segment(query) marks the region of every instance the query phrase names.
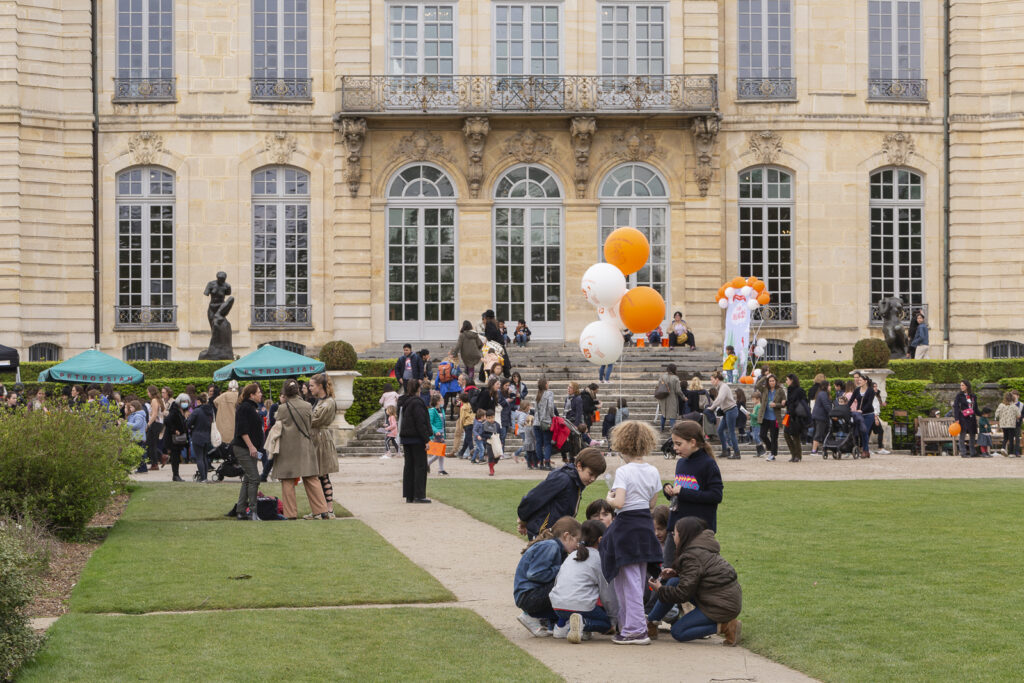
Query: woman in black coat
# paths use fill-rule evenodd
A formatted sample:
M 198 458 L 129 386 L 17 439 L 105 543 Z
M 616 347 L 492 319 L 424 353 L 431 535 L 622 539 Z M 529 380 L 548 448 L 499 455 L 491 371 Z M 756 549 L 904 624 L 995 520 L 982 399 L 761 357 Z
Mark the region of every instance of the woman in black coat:
M 978 432 L 977 413 L 978 409 L 976 396 L 972 392 L 970 381 L 964 380 L 960 384 L 960 391 L 956 396 L 953 403 L 953 414 L 961 429 L 958 439 L 958 447 L 962 457 L 977 457 L 976 444 L 976 436 Z M 970 451 L 965 450 L 964 446 L 965 436 L 969 437 Z
M 399 438 L 404 452 L 403 493 L 407 503 L 429 503 L 433 502 L 425 495 L 427 472 L 426 446 L 432 435 L 427 409 L 419 395 L 420 383 L 416 380 L 409 380 L 406 384 L 406 393 L 398 399 L 397 405 L 399 413 Z
M 789 418 L 784 430 L 784 437 L 791 454 L 790 462 L 800 462 L 802 458 L 802 452 L 801 437 L 807 426 L 810 416 L 806 393 L 800 386 L 799 380 L 794 373 L 786 376 L 787 389 L 786 394 L 786 414 Z
M 212 447 L 211 440 L 211 428 L 215 418 L 215 413 L 213 407 L 208 401 L 207 393 L 202 393 L 197 396 L 198 405 L 189 416 L 186 422 L 186 426 L 195 455 L 199 482 L 206 482 Z
M 814 431 L 812 439 L 812 455 L 817 454 L 829 431 L 830 423 L 829 414 L 832 408 L 832 403 L 829 391 L 829 382 L 820 375 L 812 389 L 814 404 L 811 415 L 814 426 Z
M 184 480 L 179 476 L 179 469 L 182 451 L 188 447 L 185 412 L 188 407 L 190 400 L 187 394 L 180 394 L 176 400 L 170 403 L 169 412 L 164 422 L 166 437 L 166 445 L 170 453 L 170 461 L 172 469 L 172 481 L 179 482 Z M 178 443 L 184 436 L 184 442 Z

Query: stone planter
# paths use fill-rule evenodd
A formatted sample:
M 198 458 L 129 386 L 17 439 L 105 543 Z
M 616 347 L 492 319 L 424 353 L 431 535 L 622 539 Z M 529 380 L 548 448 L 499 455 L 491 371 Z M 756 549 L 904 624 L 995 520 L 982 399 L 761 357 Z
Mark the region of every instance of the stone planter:
M 355 378 L 362 375 L 356 371 L 327 371 L 327 375 L 331 378 L 333 384 L 337 409 L 337 414 L 331 426 L 331 430 L 333 435 L 336 448 L 341 448 L 354 436 L 354 426 L 348 423 L 345 417 L 345 413 L 351 406 L 354 400 L 353 387 Z
M 859 372 L 865 375 L 873 381 L 877 386 L 877 392 L 879 395 L 879 400 L 880 404 L 887 403 L 887 398 L 886 381 L 888 377 L 894 373 L 889 369 L 859 369 L 848 373 L 852 376 L 854 372 Z

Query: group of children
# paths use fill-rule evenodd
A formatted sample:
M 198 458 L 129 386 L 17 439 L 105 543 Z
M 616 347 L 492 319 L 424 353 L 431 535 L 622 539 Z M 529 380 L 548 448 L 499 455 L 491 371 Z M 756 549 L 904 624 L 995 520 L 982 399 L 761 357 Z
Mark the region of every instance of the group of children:
M 606 471 L 605 456 L 595 448 L 582 449 L 574 463 L 559 468 L 523 497 L 518 508 L 519 531 L 531 540 L 517 566 L 513 590 L 516 605 L 523 611 L 517 619 L 536 637 L 564 638 L 573 643 L 589 640 L 594 633 L 611 635 L 613 643 L 645 645 L 658 635 L 660 621 L 675 618 L 670 630 L 674 639 L 682 642 L 721 633 L 727 645 L 736 645 L 740 634 L 741 589 L 734 568 L 722 558 L 715 535 L 717 506 L 722 498 L 722 478 L 699 423 L 682 420 L 673 427 L 672 441 L 679 458 L 674 484 L 662 484 L 658 469 L 643 460 L 657 445 L 653 428 L 636 421 L 624 421 L 612 431 L 612 447 L 625 462 L 610 477 L 608 497 L 591 502 L 586 511 L 587 520 L 582 525 L 575 519 L 584 489 Z M 656 505 L 661 494 L 671 502 L 671 507 Z

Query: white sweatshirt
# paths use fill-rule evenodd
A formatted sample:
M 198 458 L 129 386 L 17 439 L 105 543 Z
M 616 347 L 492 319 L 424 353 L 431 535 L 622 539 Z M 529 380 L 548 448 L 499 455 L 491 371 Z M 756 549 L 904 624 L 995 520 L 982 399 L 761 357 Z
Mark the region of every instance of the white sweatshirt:
M 606 580 L 601 569 L 601 560 L 598 550 L 589 547 L 587 560 L 577 561 L 575 551 L 569 555 L 563 563 L 549 597 L 552 607 L 557 610 L 584 612 L 593 610 L 599 597 L 606 612 L 614 618 L 618 613 L 618 606 L 613 588 Z

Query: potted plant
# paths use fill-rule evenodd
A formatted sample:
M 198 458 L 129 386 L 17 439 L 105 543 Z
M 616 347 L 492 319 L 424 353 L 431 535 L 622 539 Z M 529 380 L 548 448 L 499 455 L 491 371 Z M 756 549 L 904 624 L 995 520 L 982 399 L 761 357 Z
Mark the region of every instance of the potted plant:
M 894 372 L 887 368 L 891 356 L 889 347 L 883 339 L 871 337 L 862 339 L 856 342 L 853 349 L 853 360 L 856 370 L 865 374 L 877 384 L 880 403 L 884 403 L 887 397 L 886 386 L 886 378 Z
M 357 355 L 352 345 L 342 340 L 327 342 L 320 350 L 318 358 L 325 363 L 325 370 L 333 383 L 337 408 L 337 414 L 332 426 L 336 446 L 341 447 L 351 438 L 354 428 L 345 418 L 345 414 L 354 401 L 353 389 L 354 379 L 362 375 L 355 370 L 357 359 Z

